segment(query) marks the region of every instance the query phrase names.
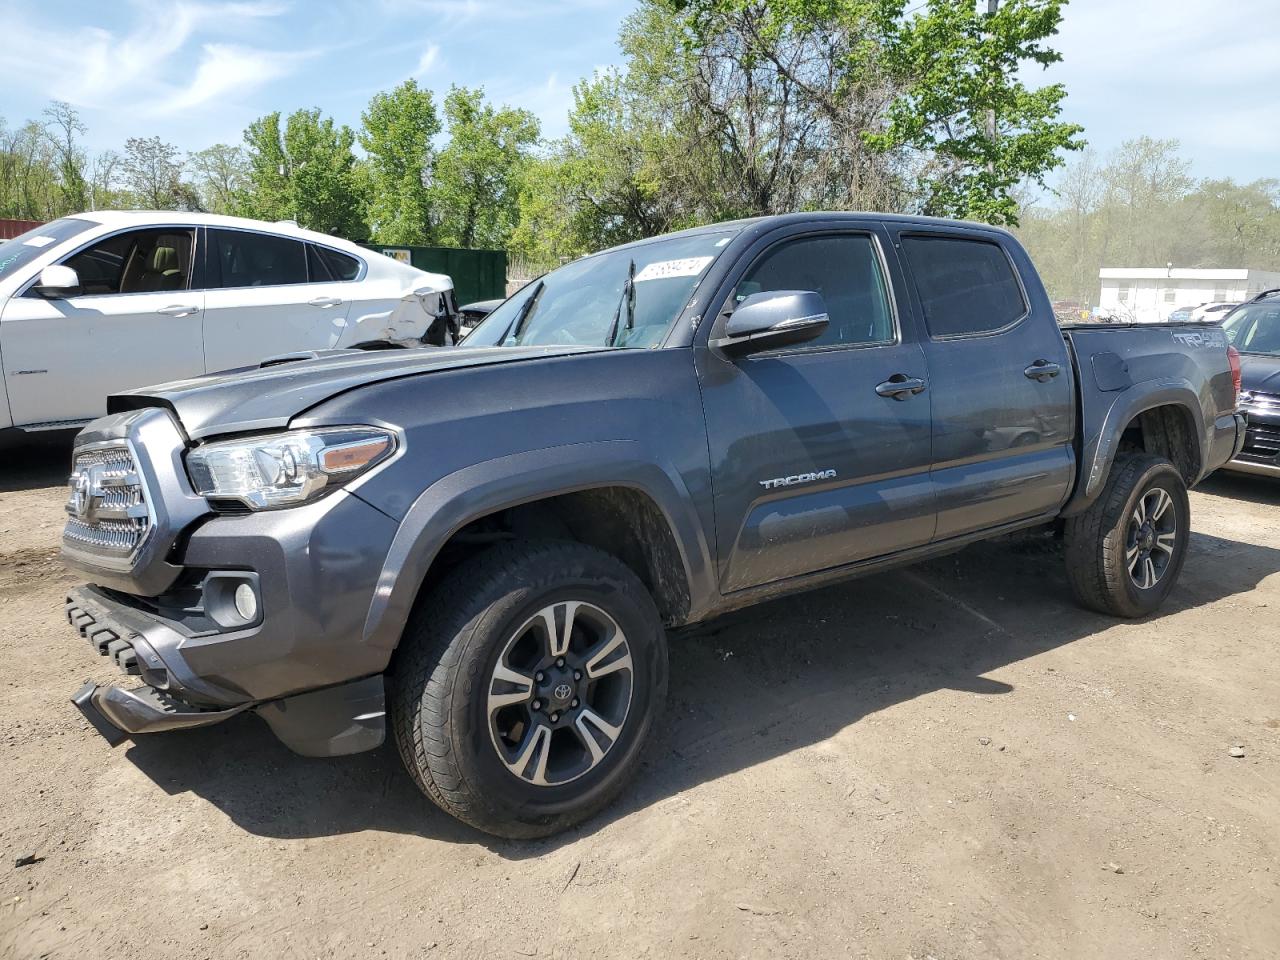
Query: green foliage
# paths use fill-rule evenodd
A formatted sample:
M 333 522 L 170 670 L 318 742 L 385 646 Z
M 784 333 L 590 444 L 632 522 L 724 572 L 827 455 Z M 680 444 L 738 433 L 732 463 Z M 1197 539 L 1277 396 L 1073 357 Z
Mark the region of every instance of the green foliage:
M 91 189 L 86 179 L 88 160 L 80 141 L 86 130 L 76 110 L 67 103 L 54 100 L 42 113 L 43 123 L 28 122 L 16 129 L 8 129 L 0 118 L 0 216 L 28 219 L 51 219 L 89 206 Z
M 755 0 L 673 0 L 686 19 L 694 46 L 706 46 L 724 15 L 756 12 L 761 20 L 758 36 L 771 41 L 805 37 L 819 31 L 843 32 L 844 42 L 831 47 L 828 65 L 837 82 L 822 98 L 832 116 L 841 114 L 844 100 L 875 79 L 888 95 L 880 121 L 865 128 L 861 138 L 868 147 L 892 159 L 890 166 L 904 172 L 910 190 L 898 206 L 933 215 L 970 218 L 998 224 L 1016 223 L 1015 188 L 1027 182 L 1043 184 L 1045 176 L 1062 163 L 1061 151 L 1083 147 L 1080 126 L 1059 121 L 1065 91 L 1060 84 L 1031 89 L 1019 79 L 1029 66 L 1049 66 L 1061 57 L 1044 42 L 1056 33 L 1065 0 L 1003 0 L 996 14 L 981 13 L 975 0 L 929 0 L 908 12 L 906 0 L 779 0 L 768 4 Z
M 1099 293 L 1098 269 L 1102 267 L 1160 267 L 1170 262 L 1179 267 L 1280 269 L 1280 181 L 1269 178 L 1242 185 L 1230 179 L 1195 182 L 1176 141 L 1143 137 L 1126 141 L 1101 164 L 1091 151 L 1067 167 L 1058 183 L 1053 207 L 1025 206 L 1021 212 L 1018 233 L 1035 261 L 1052 299 L 1076 301 L 1085 306 L 1095 304 Z
M 133 205 L 142 209 L 162 210 L 171 209 L 194 209 L 199 205 L 193 190 L 181 180 L 182 166 L 177 148 L 157 137 L 135 138 L 126 139 L 125 152 L 120 165 L 124 187 Z
M 87 131 L 76 110 L 68 102 L 54 101 L 42 112 L 46 120 L 44 127 L 47 136 L 57 156 L 57 170 L 62 206 L 68 210 L 80 210 L 85 207 L 88 193 L 84 173 L 86 159 L 77 139 Z
M 497 109 L 485 103 L 481 89 L 452 87 L 443 104 L 450 138 L 435 160 L 430 192 L 437 242 L 451 246 L 491 248 L 505 246 L 515 226 L 519 209 L 518 198 L 523 170 L 527 161 L 527 152 L 540 136 L 537 120 L 529 111 L 506 108 Z
M 231 214 L 244 204 L 248 184 L 249 166 L 244 150 L 237 146 L 219 143 L 188 155 L 187 168 L 194 175 L 193 186 L 200 200 L 201 207 L 210 212 L 221 214 Z
M 289 115 L 282 130 L 278 111 L 254 121 L 245 132 L 248 166 L 248 189 L 235 207 L 239 214 L 268 220 L 291 219 L 312 230 L 360 239 L 366 232 L 353 148 L 355 135 L 346 125 L 336 125 L 318 109 L 300 109 Z
M 903 91 L 890 107 L 888 129 L 867 139 L 880 150 L 904 147 L 923 153 L 927 159 L 921 178 L 921 211 L 934 215 L 962 217 L 1000 224 L 1017 223 L 1016 187 L 1028 181 L 1043 185 L 1045 176 L 1062 163 L 1061 151 L 1082 148 L 1081 127 L 1058 120 L 1066 90 L 1058 83 L 1031 90 L 1020 80 L 1020 71 L 1030 65 L 1045 67 L 1062 58 L 1043 42 L 1057 32 L 1063 0 L 1005 0 L 994 14 L 979 13 L 974 0 L 930 0 L 923 13 L 899 20 L 901 4 L 883 2 L 881 12 L 883 61 Z
M 369 156 L 363 172 L 369 204 L 370 235 L 379 242 L 393 244 L 425 244 L 431 241 L 431 199 L 427 183 L 434 154 L 432 139 L 440 132 L 441 126 L 432 94 L 410 78 L 392 91 L 376 93 L 363 114 L 359 142 Z

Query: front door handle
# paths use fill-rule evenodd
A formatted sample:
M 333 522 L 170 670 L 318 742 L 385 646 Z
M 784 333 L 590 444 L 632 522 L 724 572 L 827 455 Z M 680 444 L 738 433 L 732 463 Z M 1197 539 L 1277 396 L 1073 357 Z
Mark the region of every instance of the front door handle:
M 1024 375 L 1029 379 L 1033 379 L 1039 382 L 1046 382 L 1050 379 L 1059 375 L 1061 371 L 1059 364 L 1041 359 L 1024 369 Z
M 308 301 L 310 305 L 323 308 L 328 308 L 341 304 L 343 300 L 332 297 L 320 296 Z
M 910 397 L 924 391 L 927 385 L 925 380 L 918 378 L 912 378 L 900 373 L 895 374 L 886 381 L 879 384 L 875 387 L 875 391 L 879 396 L 904 401 Z
M 167 316 L 176 317 L 185 317 L 199 312 L 199 307 L 195 306 L 176 304 L 157 309 L 156 313 Z

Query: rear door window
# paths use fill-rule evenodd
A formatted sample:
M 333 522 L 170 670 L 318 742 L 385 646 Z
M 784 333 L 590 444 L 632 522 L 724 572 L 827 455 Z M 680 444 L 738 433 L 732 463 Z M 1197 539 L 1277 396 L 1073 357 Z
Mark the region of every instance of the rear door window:
M 1011 325 L 1027 313 L 1027 305 L 1014 268 L 1003 248 L 995 242 L 962 238 L 934 236 L 902 236 L 901 245 L 920 299 L 928 332 L 933 339 L 990 333 Z
M 286 237 L 248 231 L 211 229 L 209 233 L 211 254 L 216 265 L 216 276 L 220 275 L 220 288 L 236 288 L 301 284 L 308 282 L 306 245 L 301 241 Z

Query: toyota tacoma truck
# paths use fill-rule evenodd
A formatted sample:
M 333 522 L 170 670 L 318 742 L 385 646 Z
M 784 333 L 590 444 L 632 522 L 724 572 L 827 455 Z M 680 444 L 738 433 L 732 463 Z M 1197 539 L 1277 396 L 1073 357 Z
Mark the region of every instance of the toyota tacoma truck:
M 1027 253 L 1008 232 L 977 224 L 869 214 L 796 214 L 713 225 L 617 247 L 559 267 L 496 308 L 458 348 L 330 353 L 118 394 L 74 442 L 63 558 L 88 581 L 65 602 L 71 626 L 138 684 L 82 687 L 72 700 L 109 742 L 256 713 L 287 746 L 306 756 L 334 756 L 379 747 L 388 729 L 416 785 L 443 809 L 482 830 L 511 838 L 549 834 L 601 810 L 636 771 L 667 691 L 667 632 L 770 598 L 920 560 L 1026 527 L 1054 526 L 1063 534 L 1069 583 L 1085 607 L 1126 618 L 1151 614 L 1173 589 L 1189 547 L 1188 489 L 1239 451 L 1245 429 L 1236 409 L 1239 368 L 1221 328 L 1198 324 L 1060 328 Z

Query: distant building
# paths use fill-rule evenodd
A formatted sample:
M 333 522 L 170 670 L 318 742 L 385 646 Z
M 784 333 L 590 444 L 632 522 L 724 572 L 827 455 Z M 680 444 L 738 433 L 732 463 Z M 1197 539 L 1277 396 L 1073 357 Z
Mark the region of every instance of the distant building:
M 1100 268 L 1101 291 L 1098 304 L 1100 312 L 1129 317 L 1138 322 L 1159 322 L 1165 320 L 1175 309 L 1213 302 L 1238 302 L 1251 298 L 1262 290 L 1280 287 L 1280 272 L 1242 268 L 1218 269 L 1202 269 L 1155 267 L 1125 268 Z

